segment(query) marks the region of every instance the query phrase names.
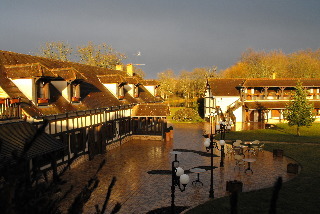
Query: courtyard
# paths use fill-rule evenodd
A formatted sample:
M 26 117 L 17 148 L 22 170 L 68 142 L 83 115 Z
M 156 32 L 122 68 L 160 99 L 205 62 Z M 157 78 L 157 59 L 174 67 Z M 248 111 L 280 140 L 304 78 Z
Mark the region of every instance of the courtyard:
M 119 213 L 147 213 L 157 209 L 170 206 L 171 202 L 171 163 L 174 159 L 174 155 L 170 154 L 171 151 L 179 151 L 183 152 L 177 156 L 181 166 L 190 177 L 190 181 L 184 192 L 180 192 L 176 187 L 176 197 L 175 202 L 176 206 L 182 206 L 193 207 L 201 204 L 209 200 L 210 174 L 210 170 L 200 174 L 200 180 L 204 185 L 192 185 L 192 181 L 196 180 L 198 174 L 188 171 L 193 168 L 203 168 L 207 169 L 210 165 L 210 156 L 203 145 L 203 134 L 208 132 L 206 126 L 200 123 L 198 124 L 174 124 L 174 137 L 170 142 L 162 141 L 131 141 L 102 155 L 98 156 L 92 161 L 87 161 L 72 169 L 65 174 L 64 179 L 68 181 L 64 187 L 74 185 L 74 190 L 61 205 L 63 212 L 67 212 L 66 207 L 69 207 L 73 199 L 96 171 L 101 161 L 105 158 L 107 163 L 98 174 L 98 178 L 100 181 L 98 188 L 94 191 L 89 201 L 85 206 L 84 213 L 93 213 L 95 210 L 95 204 L 103 204 L 108 187 L 114 175 L 117 180 L 112 192 L 107 211 L 109 213 L 118 201 L 122 206 Z M 224 161 L 224 167 L 220 167 L 220 151 L 215 150 L 214 164 L 217 168 L 214 169 L 214 194 L 215 198 L 226 196 L 229 194 L 226 190 L 226 181 L 234 180 L 243 181 L 243 191 L 247 192 L 264 188 L 271 187 L 280 175 L 285 182 L 293 178 L 294 174 L 287 173 L 287 164 L 295 161 L 286 157 L 273 157 L 273 153 L 265 151 L 259 152 L 254 158 L 257 160 L 251 164 L 253 174 L 249 171 L 245 172 L 245 166 L 235 167 L 236 162 L 233 154 L 226 154 Z

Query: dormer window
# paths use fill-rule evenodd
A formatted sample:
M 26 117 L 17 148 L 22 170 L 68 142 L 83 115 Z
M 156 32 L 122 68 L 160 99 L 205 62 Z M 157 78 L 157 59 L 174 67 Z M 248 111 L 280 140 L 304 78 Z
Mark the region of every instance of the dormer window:
M 156 86 L 154 90 L 154 93 L 155 97 L 160 97 L 160 93 L 159 86 Z
M 122 84 L 120 84 L 118 88 L 118 98 L 121 99 L 119 100 L 124 99 L 124 85 Z
M 80 102 L 80 83 L 72 82 L 70 85 L 70 90 L 71 102 L 76 103 Z
M 50 83 L 49 81 L 42 80 L 40 79 L 37 83 L 37 104 L 40 105 L 49 105 L 50 95 L 49 87 Z
M 133 93 L 135 98 L 138 98 L 139 96 L 139 85 L 141 84 L 136 84 L 133 89 L 134 90 Z

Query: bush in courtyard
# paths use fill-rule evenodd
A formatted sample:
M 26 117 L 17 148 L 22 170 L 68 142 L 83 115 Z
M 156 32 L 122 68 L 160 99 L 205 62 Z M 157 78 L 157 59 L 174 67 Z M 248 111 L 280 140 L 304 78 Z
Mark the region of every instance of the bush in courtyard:
M 174 120 L 180 122 L 189 122 L 193 121 L 194 122 L 198 122 L 202 120 L 197 111 L 193 109 L 189 108 L 184 108 L 177 111 L 172 118 Z

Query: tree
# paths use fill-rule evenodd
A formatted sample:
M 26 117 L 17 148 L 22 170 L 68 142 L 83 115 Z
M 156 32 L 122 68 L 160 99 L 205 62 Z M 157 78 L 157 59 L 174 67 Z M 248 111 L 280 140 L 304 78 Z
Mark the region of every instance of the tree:
M 122 61 L 126 58 L 125 54 L 117 52 L 109 45 L 105 43 L 104 43 L 100 45 L 94 45 L 93 42 L 88 42 L 87 46 L 82 46 L 78 47 L 78 53 L 80 58 L 80 62 L 89 65 L 101 67 L 103 68 L 114 69 L 117 64 L 122 64 Z
M 161 86 L 160 88 L 161 92 L 165 95 L 165 98 L 170 96 L 175 95 L 176 91 L 176 80 L 175 75 L 173 71 L 174 70 L 167 70 L 163 72 L 158 74 L 158 78 Z
M 312 110 L 314 109 L 312 104 L 308 102 L 307 97 L 307 92 L 303 87 L 301 82 L 298 82 L 297 84 L 295 93 L 292 100 L 286 105 L 286 108 L 284 112 L 284 117 L 288 122 L 289 126 L 293 126 L 296 125 L 297 127 L 297 136 L 300 136 L 300 127 L 303 126 L 307 126 L 307 127 L 311 126 L 315 119 L 314 119 Z
M 221 77 L 232 78 L 271 78 L 275 72 L 277 78 L 286 78 L 289 76 L 295 78 L 320 78 L 320 49 L 313 51 L 308 49 L 288 54 L 283 53 L 281 50 L 275 50 L 267 52 L 263 51 L 254 51 L 253 49 L 249 49 L 242 53 L 241 58 L 236 64 L 232 66 L 221 72 Z
M 68 43 L 62 41 L 58 41 L 56 42 L 46 42 L 44 46 L 40 47 L 39 52 L 35 55 L 42 57 L 58 60 L 65 61 L 69 61 L 69 57 L 71 56 L 72 52 L 73 51 L 71 47 Z

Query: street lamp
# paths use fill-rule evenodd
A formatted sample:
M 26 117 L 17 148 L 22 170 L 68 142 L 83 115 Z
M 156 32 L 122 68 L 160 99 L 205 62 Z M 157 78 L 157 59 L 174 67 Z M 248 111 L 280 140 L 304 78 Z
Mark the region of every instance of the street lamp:
M 204 146 L 205 146 L 207 151 L 211 150 L 211 172 L 210 183 L 209 198 L 214 198 L 213 179 L 213 168 L 214 170 L 213 163 L 213 151 L 214 147 L 216 147 L 217 146 L 215 142 L 214 141 L 214 135 L 212 134 L 210 134 L 210 138 L 206 138 L 204 142 Z
M 225 140 L 220 140 L 219 142 L 221 149 L 220 150 L 221 152 L 220 167 L 224 167 L 224 159 L 225 155 L 224 150 Z
M 175 158 L 173 162 L 172 160 L 172 177 L 171 196 L 171 210 L 173 214 L 175 213 L 175 205 L 174 201 L 175 197 L 175 187 L 177 186 L 181 192 L 185 191 L 185 188 L 189 181 L 189 176 L 185 174 L 184 175 L 184 170 L 180 167 L 179 166 L 179 162 L 177 159 L 177 155 L 182 153 L 177 151 L 173 151 L 170 153 L 175 155 Z M 181 186 L 180 184 L 182 184 L 182 188 Z

